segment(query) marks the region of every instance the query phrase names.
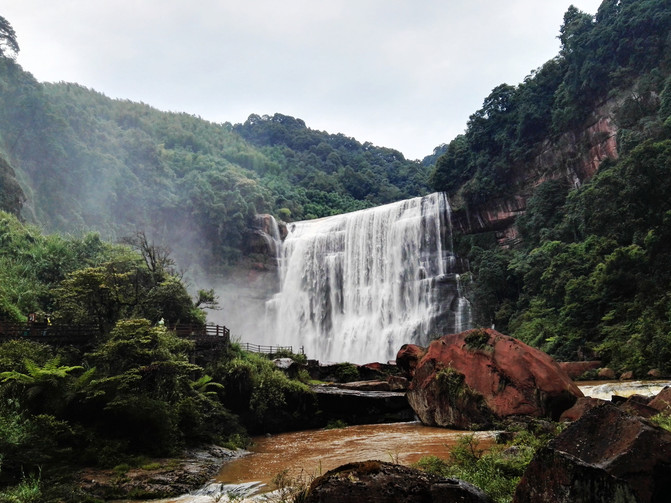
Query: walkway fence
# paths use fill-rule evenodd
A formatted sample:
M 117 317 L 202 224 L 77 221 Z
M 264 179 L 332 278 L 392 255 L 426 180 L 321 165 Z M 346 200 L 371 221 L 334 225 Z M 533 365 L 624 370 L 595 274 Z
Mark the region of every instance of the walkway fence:
M 260 353 L 267 354 L 276 354 L 282 352 L 289 352 L 295 354 L 304 354 L 304 347 L 302 346 L 298 349 L 298 353 L 294 353 L 293 346 L 274 346 L 260 345 L 248 343 L 240 343 L 240 347 L 244 350 L 250 352 Z
M 69 344 L 76 345 L 90 341 L 100 334 L 100 327 L 96 324 L 66 325 L 39 323 L 35 323 L 29 324 L 0 320 L 0 341 L 15 339 L 19 338 L 54 344 Z
M 95 324 L 81 325 L 73 324 L 19 323 L 0 319 L 0 342 L 15 339 L 31 340 L 54 345 L 66 345 L 85 346 L 94 342 L 102 334 L 99 325 Z M 167 328 L 175 332 L 177 336 L 195 341 L 197 347 L 210 346 L 217 346 L 230 344 L 230 331 L 227 327 L 218 325 L 200 325 L 178 324 Z

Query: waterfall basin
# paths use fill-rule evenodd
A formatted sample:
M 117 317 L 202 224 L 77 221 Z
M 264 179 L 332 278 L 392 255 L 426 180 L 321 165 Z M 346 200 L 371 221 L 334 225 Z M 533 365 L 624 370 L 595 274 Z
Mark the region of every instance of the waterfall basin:
M 495 432 L 472 432 L 425 426 L 418 422 L 357 425 L 343 428 L 301 431 L 256 438 L 250 455 L 226 464 L 215 478 L 217 482 L 226 483 L 260 481 L 272 489 L 274 477 L 285 470 L 289 478 L 313 478 L 345 463 L 375 459 L 409 465 L 428 455 L 446 458 L 461 437 L 474 434 L 484 448 L 494 443 Z
M 255 437 L 249 455 L 234 460 L 224 465 L 213 481 L 205 487 L 190 494 L 161 500 L 151 500 L 155 503 L 204 503 L 234 501 L 240 503 L 248 501 L 267 501 L 276 489 L 273 479 L 279 474 L 284 474 L 285 480 L 300 480 L 307 481 L 345 463 L 375 459 L 409 465 L 426 456 L 433 455 L 444 459 L 448 458 L 451 450 L 463 436 L 474 435 L 479 439 L 481 448 L 486 448 L 494 444 L 496 432 L 490 431 L 477 432 L 453 430 L 423 425 L 419 422 L 357 425 L 343 428 L 300 431 Z M 653 381 L 585 381 L 578 384 L 585 395 L 608 400 L 614 395 L 627 397 L 636 394 L 652 396 L 671 383 L 667 380 Z

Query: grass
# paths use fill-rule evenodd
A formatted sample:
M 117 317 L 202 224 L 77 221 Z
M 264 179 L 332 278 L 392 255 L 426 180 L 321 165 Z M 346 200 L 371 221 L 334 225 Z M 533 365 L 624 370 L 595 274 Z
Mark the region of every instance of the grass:
M 6 489 L 0 493 L 0 503 L 38 503 L 42 501 L 42 493 L 40 485 L 40 479 L 37 477 L 31 476 L 25 478 L 17 485 Z
M 478 487 L 486 493 L 497 503 L 511 503 L 515 489 L 524 471 L 538 449 L 546 444 L 553 435 L 535 435 L 527 431 L 517 432 L 512 441 L 502 445 L 497 445 L 487 451 L 479 447 L 478 441 L 473 434 L 462 437 L 451 453 L 449 459 L 445 460 L 434 456 L 423 457 L 414 466 L 425 471 L 446 477 L 461 479 Z
M 651 421 L 656 424 L 660 427 L 670 432 L 671 432 L 671 413 L 667 412 L 662 412 L 650 418 Z

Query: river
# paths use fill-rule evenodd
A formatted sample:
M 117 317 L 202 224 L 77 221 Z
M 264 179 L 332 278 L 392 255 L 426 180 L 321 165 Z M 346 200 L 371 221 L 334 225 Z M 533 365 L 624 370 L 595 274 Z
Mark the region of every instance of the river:
M 446 459 L 460 437 L 474 433 L 426 426 L 418 422 L 361 425 L 336 429 L 299 431 L 255 438 L 250 454 L 225 465 L 211 484 L 195 493 L 174 498 L 152 501 L 163 503 L 195 503 L 265 501 L 263 494 L 274 489 L 273 478 L 283 472 L 288 479 L 308 480 L 345 463 L 373 459 L 409 465 L 424 456 L 433 455 Z M 671 385 L 669 381 L 596 381 L 578 383 L 584 395 L 610 400 L 612 395 L 627 396 L 638 394 L 650 396 L 657 394 L 664 386 Z M 475 432 L 483 448 L 493 444 L 495 432 Z

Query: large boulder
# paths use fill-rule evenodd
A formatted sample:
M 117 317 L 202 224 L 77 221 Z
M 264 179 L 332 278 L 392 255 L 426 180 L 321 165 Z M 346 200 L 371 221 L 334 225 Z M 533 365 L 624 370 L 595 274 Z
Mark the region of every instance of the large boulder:
M 362 502 L 373 503 L 491 503 L 491 499 L 474 486 L 460 480 L 444 478 L 404 466 L 378 461 L 364 461 L 341 466 L 324 474 L 313 481 L 303 502 L 308 503 L 358 503 Z
M 601 366 L 601 361 L 571 361 L 569 362 L 558 362 L 559 365 L 572 379 L 576 379 L 582 376 L 587 372 L 593 370 L 599 369 Z
M 513 338 L 489 329 L 478 329 L 444 336 L 432 342 L 413 370 L 414 376 L 408 391 L 408 401 L 423 424 L 463 429 L 488 428 L 500 420 L 514 416 L 527 416 L 548 418 L 557 420 L 563 411 L 571 407 L 578 397 L 583 396 L 581 391 L 551 357 Z M 421 355 L 422 351 L 413 350 L 412 354 Z M 403 347 L 404 357 L 410 352 Z
M 611 403 L 605 403 L 586 412 L 583 417 L 568 427 L 545 448 L 541 449 L 528 466 L 516 491 L 513 503 L 633 502 L 640 503 L 657 503 L 668 502 L 671 494 L 671 433 L 654 425 L 640 417 L 632 415 Z

